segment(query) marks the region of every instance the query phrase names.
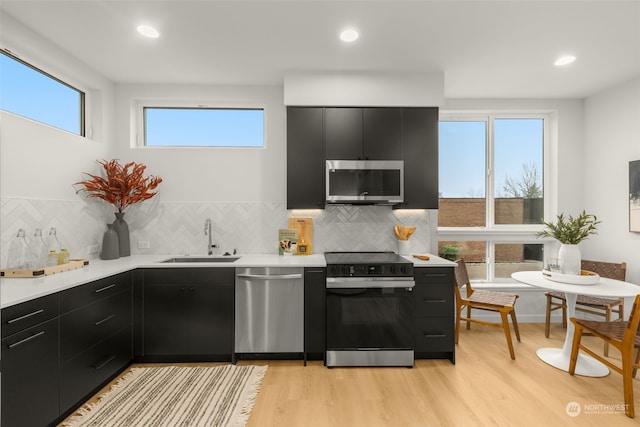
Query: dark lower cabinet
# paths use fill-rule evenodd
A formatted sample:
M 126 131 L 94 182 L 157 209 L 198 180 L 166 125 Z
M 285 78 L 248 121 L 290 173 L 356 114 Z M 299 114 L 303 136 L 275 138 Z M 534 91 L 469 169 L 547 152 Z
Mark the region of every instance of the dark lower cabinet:
M 117 333 L 107 338 L 79 354 L 61 367 L 61 380 L 60 403 L 62 413 L 72 410 L 89 397 L 100 387 L 122 371 L 130 363 L 132 358 L 131 335 L 131 327 L 129 326 Z
M 322 268 L 305 268 L 304 285 L 304 348 L 307 358 L 311 360 L 324 360 L 325 350 L 325 306 L 326 282 L 325 284 L 326 269 Z
M 74 410 L 80 404 L 129 365 L 132 359 L 132 272 L 126 272 L 85 284 L 60 293 L 60 412 L 64 415 Z
M 60 412 L 59 402 L 60 386 L 58 351 L 58 317 L 49 320 L 2 339 L 2 386 L 1 409 L 1 423 L 3 427 L 47 426 L 59 416 Z
M 230 361 L 233 353 L 234 309 L 234 268 L 199 268 L 183 269 L 161 268 L 144 270 L 143 358 L 152 361 L 196 361 Z
M 455 317 L 455 304 L 453 267 L 419 267 L 414 269 L 415 282 L 414 295 L 414 336 L 415 354 L 417 359 L 446 358 L 455 364 L 455 346 L 454 339 Z

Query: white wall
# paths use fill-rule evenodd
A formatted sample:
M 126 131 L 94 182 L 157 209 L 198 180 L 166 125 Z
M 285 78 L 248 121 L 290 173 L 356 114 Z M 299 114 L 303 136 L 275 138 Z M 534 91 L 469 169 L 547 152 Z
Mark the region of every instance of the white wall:
M 80 172 L 91 168 L 95 159 L 107 157 L 115 123 L 113 113 L 114 87 L 112 83 L 77 59 L 20 24 L 6 14 L 0 14 L 2 37 L 0 45 L 26 61 L 86 92 L 90 115 L 87 119 L 94 135 L 91 139 L 82 137 L 4 112 L 0 112 L 2 144 L 0 148 L 0 192 L 1 196 L 72 200 L 77 198 L 71 184 L 81 178 Z
M 635 79 L 602 92 L 587 99 L 585 105 L 585 134 L 584 157 L 585 167 L 581 176 L 581 185 L 578 187 L 582 193 L 586 210 L 597 215 L 602 222 L 599 226 L 599 233 L 580 245 L 584 256 L 614 262 L 628 262 L 627 280 L 640 285 L 640 233 L 631 233 L 628 228 L 629 186 L 628 163 L 634 160 L 640 160 L 640 76 Z
M 304 71 L 298 70 L 286 73 L 284 77 L 284 101 L 286 105 L 319 106 L 386 106 L 409 107 L 430 107 L 443 105 L 444 100 L 444 72 L 436 72 L 362 71 L 343 71 L 339 72 L 319 71 Z
M 0 14 L 0 23 L 2 34 L 0 45 L 26 61 L 86 92 L 89 113 L 87 119 L 92 131 L 92 138 L 85 138 L 5 112 L 0 112 L 0 264 L 4 266 L 8 244 L 19 228 L 24 228 L 28 235 L 33 235 L 35 228 L 41 228 L 45 234 L 52 227 L 56 227 L 63 243 L 76 258 L 86 256 L 87 246 L 96 243 L 103 232 L 106 214 L 85 203 L 80 195 L 76 194 L 72 184 L 82 178 L 81 171 L 94 171 L 96 159 L 109 158 L 113 140 L 114 118 L 114 85 L 97 72 L 55 45 L 44 39 L 14 20 L 6 14 Z
M 282 86 L 197 86 L 175 85 L 118 85 L 116 93 L 117 131 L 115 156 L 123 160 L 141 162 L 147 165 L 147 173 L 161 176 L 164 181 L 159 188 L 159 199 L 163 202 L 284 202 L 286 198 L 286 112 L 283 102 Z M 265 147 L 260 149 L 250 148 L 219 148 L 195 147 L 184 149 L 166 148 L 135 148 L 135 135 L 130 131 L 138 125 L 136 115 L 136 103 L 142 100 L 165 100 L 204 104 L 214 107 L 257 107 L 265 109 Z

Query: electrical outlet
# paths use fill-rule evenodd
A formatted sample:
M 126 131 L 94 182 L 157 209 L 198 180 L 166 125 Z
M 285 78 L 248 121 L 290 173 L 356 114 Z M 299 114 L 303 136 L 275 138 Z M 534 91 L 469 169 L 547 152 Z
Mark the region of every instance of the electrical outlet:
M 138 249 L 150 249 L 150 242 L 148 241 L 138 240 Z
M 99 252 L 99 245 L 95 244 L 97 245 L 89 245 L 87 248 L 87 252 L 89 255 L 96 254 Z

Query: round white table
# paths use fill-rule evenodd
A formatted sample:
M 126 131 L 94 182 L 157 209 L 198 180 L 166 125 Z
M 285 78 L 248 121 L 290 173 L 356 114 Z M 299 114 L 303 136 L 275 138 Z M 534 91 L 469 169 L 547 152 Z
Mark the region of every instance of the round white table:
M 547 278 L 539 271 L 523 271 L 512 274 L 512 278 L 520 282 L 537 287 L 565 293 L 567 308 L 567 330 L 564 343 L 562 348 L 542 348 L 537 351 L 537 355 L 540 359 L 554 367 L 568 372 L 574 331 L 574 324 L 569 321 L 569 317 L 575 317 L 575 307 L 578 294 L 599 297 L 633 297 L 640 293 L 640 286 L 627 282 L 601 277 L 597 283 L 592 285 L 579 285 L 556 282 Z M 609 369 L 603 364 L 590 356 L 579 353 L 574 374 L 592 377 L 600 377 L 608 375 Z

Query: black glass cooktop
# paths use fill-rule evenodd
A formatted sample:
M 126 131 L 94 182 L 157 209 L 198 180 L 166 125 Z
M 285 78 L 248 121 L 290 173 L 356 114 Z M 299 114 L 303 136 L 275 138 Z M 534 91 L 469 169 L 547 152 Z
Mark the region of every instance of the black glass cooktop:
M 327 277 L 370 277 L 374 276 L 385 277 L 408 277 L 413 276 L 413 263 L 393 252 L 326 252 L 325 257 L 327 265 Z
M 387 264 L 394 263 L 409 263 L 411 262 L 393 252 L 325 252 L 325 259 L 328 264 L 368 264 L 383 263 Z

